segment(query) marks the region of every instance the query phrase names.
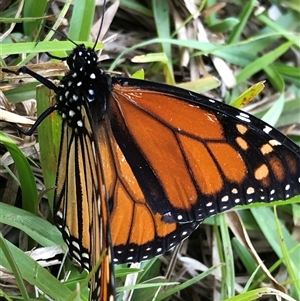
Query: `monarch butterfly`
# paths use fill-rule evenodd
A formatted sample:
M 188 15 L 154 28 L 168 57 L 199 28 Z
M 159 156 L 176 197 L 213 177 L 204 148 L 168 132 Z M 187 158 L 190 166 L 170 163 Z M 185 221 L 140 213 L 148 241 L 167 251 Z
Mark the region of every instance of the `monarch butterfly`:
M 70 255 L 89 271 L 98 261 L 103 250 L 107 253 L 98 271 L 91 281 L 91 300 L 114 300 L 114 282 L 113 263 L 139 262 L 156 256 L 173 247 L 191 234 L 205 218 L 239 205 L 257 201 L 268 202 L 278 199 L 287 199 L 300 193 L 300 148 L 280 132 L 255 117 L 200 94 L 162 84 L 129 78 L 109 76 L 99 65 L 95 50 L 78 44 L 66 59 L 70 70 L 62 79 L 58 86 L 23 66 L 19 71 L 33 76 L 57 94 L 57 103 L 41 115 L 34 126 L 26 133 L 31 134 L 44 118 L 57 109 L 62 119 L 62 132 L 57 174 L 55 200 L 55 222 L 69 247 Z

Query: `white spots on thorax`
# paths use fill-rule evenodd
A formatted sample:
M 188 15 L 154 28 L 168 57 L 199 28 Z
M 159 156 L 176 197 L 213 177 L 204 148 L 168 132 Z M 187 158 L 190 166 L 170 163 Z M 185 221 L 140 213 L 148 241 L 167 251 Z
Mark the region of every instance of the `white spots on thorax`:
M 75 116 L 75 112 L 73 110 L 69 110 L 69 115 L 71 118 Z

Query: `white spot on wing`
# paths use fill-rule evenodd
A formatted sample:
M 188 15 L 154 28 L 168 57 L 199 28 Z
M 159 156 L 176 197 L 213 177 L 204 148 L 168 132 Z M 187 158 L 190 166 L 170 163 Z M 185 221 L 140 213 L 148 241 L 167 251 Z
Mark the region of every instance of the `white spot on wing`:
M 220 200 L 223 202 L 227 202 L 229 199 L 229 197 L 227 195 L 225 196 Z
M 278 141 L 274 139 L 270 140 L 269 139 L 269 144 L 273 146 L 277 146 L 282 144 Z
M 272 128 L 270 126 L 266 125 L 263 130 L 266 134 L 269 134 L 272 130 Z
M 253 194 L 255 191 L 253 187 L 249 187 L 247 190 L 247 194 Z
M 78 250 L 80 250 L 80 246 L 79 245 L 76 241 L 72 241 L 72 245 Z
M 246 114 L 242 112 L 240 112 L 239 115 L 236 116 L 237 118 L 248 123 L 250 123 L 251 122 L 249 118 L 249 115 Z
M 81 254 L 82 259 L 83 258 L 89 259 L 89 254 L 84 252 Z

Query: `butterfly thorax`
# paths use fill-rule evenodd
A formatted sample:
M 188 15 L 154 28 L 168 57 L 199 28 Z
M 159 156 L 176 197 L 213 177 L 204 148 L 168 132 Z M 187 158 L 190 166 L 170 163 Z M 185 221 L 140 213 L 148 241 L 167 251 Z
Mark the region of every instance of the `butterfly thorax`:
M 85 45 L 81 44 L 83 45 L 78 45 L 73 51 L 71 55 L 67 58 L 67 63 L 71 71 L 74 71 L 78 73 L 83 75 L 90 70 L 91 71 L 97 67 L 97 62 L 98 60 L 96 52 L 90 48 L 86 48 Z
M 76 132 L 83 128 L 84 122 L 83 111 L 86 112 L 86 107 L 90 107 L 88 111 L 96 114 L 96 119 L 101 120 L 105 113 L 107 105 L 106 104 L 106 94 L 109 78 L 101 68 L 99 67 L 96 52 L 90 48 L 87 48 L 83 45 L 78 45 L 67 59 L 67 63 L 70 69 L 62 79 L 60 83 L 57 95 L 57 108 L 64 121 L 66 121 L 70 127 L 74 128 Z

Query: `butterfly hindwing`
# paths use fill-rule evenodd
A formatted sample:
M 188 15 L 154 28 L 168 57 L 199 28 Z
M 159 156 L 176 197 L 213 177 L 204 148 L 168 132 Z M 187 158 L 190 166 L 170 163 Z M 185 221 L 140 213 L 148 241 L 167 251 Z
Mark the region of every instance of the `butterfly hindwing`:
M 200 223 L 195 222 L 180 224 L 169 218 L 168 214 L 164 215 L 160 214 L 160 210 L 156 211 L 148 204 L 148 200 L 145 196 L 142 190 L 139 182 L 136 178 L 131 167 L 128 163 L 119 145 L 112 134 L 111 124 L 109 119 L 105 116 L 104 127 L 98 133 L 99 148 L 101 155 L 101 163 L 103 167 L 104 181 L 107 188 L 109 203 L 111 210 L 111 215 L 110 220 L 112 232 L 112 241 L 114 249 L 114 263 L 137 262 L 149 259 L 164 252 L 177 244 L 192 233 Z
M 82 105 L 81 108 L 81 115 L 84 122 L 82 130 L 76 131 L 72 128 L 64 121 L 62 125 L 62 138 L 61 142 L 57 173 L 57 186 L 55 199 L 56 203 L 55 214 L 55 220 L 56 224 L 61 231 L 68 246 L 71 257 L 77 261 L 85 269 L 89 271 L 97 264 L 103 252 L 106 252 L 100 267 L 92 278 L 90 283 L 91 295 L 90 300 L 110 300 L 114 294 L 114 276 L 112 262 L 112 245 L 110 239 L 110 227 L 108 214 L 107 202 L 105 193 L 99 155 L 98 146 L 95 142 L 95 134 L 97 130 L 93 128 L 93 124 L 91 120 L 88 108 Z

